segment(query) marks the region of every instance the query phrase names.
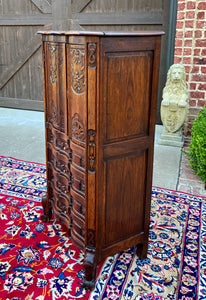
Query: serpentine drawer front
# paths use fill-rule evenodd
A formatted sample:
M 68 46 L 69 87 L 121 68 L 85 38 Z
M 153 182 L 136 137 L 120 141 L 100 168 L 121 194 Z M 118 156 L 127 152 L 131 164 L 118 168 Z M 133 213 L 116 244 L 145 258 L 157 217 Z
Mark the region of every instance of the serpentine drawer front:
M 142 259 L 147 255 L 150 210 L 153 158 L 154 133 L 159 69 L 161 36 L 164 32 L 53 32 L 49 32 L 41 32 L 42 38 L 45 108 L 46 147 L 47 161 L 47 180 L 48 184 L 47 195 L 42 202 L 44 210 L 43 221 L 49 221 L 53 211 L 55 218 L 66 224 L 73 243 L 85 252 L 85 258 L 84 262 L 85 272 L 84 286 L 94 288 L 97 264 L 105 258 L 129 247 L 137 245 L 137 252 Z

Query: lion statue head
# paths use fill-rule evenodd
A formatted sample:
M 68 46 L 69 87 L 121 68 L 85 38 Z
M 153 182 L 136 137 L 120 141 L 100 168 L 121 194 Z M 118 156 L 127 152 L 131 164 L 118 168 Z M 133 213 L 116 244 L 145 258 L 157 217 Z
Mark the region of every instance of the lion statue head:
M 180 64 L 173 64 L 170 68 L 167 75 L 167 81 L 163 92 L 167 92 L 169 94 L 177 94 L 188 93 L 186 85 L 186 75 L 184 66 Z

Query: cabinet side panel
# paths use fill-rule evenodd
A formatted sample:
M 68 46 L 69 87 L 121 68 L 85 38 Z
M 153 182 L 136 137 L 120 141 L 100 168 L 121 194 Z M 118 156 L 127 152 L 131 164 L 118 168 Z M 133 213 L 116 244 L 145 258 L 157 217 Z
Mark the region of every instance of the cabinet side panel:
M 148 135 L 149 127 L 150 99 L 149 100 L 150 92 L 151 70 L 151 64 L 153 55 L 152 51 L 138 51 L 134 52 L 129 52 L 121 53 L 116 52 L 106 54 L 108 71 L 107 76 L 107 83 L 106 90 L 107 94 L 106 99 L 107 99 L 106 114 L 107 118 L 106 123 L 106 142 L 127 137 Z
M 145 188 L 147 156 L 147 151 L 144 151 L 137 154 L 126 157 L 124 157 L 106 161 L 106 179 L 107 183 L 106 188 L 106 206 L 105 210 L 106 214 L 105 227 L 105 231 L 108 233 L 105 238 L 105 246 L 108 246 L 122 240 L 128 239 L 133 236 L 144 231 L 144 218 L 145 196 Z
M 158 80 L 157 72 L 155 70 L 157 68 L 159 52 L 156 47 L 156 38 L 152 36 L 150 37 L 129 37 L 101 38 L 100 103 L 100 136 L 99 167 L 100 171 L 99 182 L 100 189 L 99 192 L 98 212 L 99 222 L 99 239 L 102 246 L 101 259 L 107 256 L 141 243 L 142 250 L 142 254 L 146 255 L 148 241 L 149 221 L 151 194 L 154 130 L 154 126 L 156 102 L 157 97 L 155 87 Z

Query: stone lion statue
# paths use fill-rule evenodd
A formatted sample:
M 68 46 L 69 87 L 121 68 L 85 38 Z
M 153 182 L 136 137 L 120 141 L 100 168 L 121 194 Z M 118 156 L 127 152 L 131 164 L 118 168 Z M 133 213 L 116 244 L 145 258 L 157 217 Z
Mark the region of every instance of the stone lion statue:
M 172 133 L 180 131 L 184 123 L 187 114 L 189 94 L 186 85 L 186 76 L 184 66 L 180 64 L 173 64 L 170 68 L 167 75 L 167 81 L 165 86 L 163 90 L 163 99 L 161 103 L 161 117 L 165 131 Z

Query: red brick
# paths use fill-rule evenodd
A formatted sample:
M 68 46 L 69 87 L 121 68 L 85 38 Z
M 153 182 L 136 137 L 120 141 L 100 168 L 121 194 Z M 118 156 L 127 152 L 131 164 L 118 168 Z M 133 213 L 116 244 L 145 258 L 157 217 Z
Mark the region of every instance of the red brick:
M 184 169 L 180 171 L 180 176 L 182 179 L 193 180 L 199 180 L 198 176 L 193 173 L 192 170 L 188 169 L 190 170 L 186 169 Z
M 194 57 L 193 62 L 194 65 L 205 65 L 206 63 L 206 58 L 204 58 Z
M 185 39 L 184 44 L 185 47 L 192 47 L 192 39 Z
M 195 33 L 195 38 L 201 38 L 202 36 L 202 31 L 198 30 L 196 30 Z
M 182 39 L 176 39 L 175 42 L 175 47 L 181 47 L 183 42 L 182 43 Z
M 193 116 L 197 116 L 199 111 L 200 111 L 200 108 L 196 107 L 198 108 L 189 108 L 189 115 Z
M 198 74 L 193 74 L 192 77 L 192 81 L 203 82 L 206 80 L 206 75 Z
M 206 40 L 204 39 L 205 40 L 201 39 L 197 39 L 195 45 L 197 47 L 206 47 Z
M 195 195 L 200 195 L 201 197 L 202 193 L 202 189 L 198 188 L 192 186 L 192 194 Z
M 206 73 L 206 66 L 201 66 L 201 73 L 204 74 Z
M 185 8 L 185 3 L 179 3 L 179 0 L 178 3 L 178 9 L 177 10 L 179 11 L 183 11 Z
M 183 64 L 188 65 L 192 64 L 191 63 L 191 57 L 183 57 Z
M 204 31 L 204 37 L 206 37 L 206 31 Z
M 182 29 L 183 27 L 184 22 L 180 21 L 177 21 L 176 26 L 177 29 Z
M 183 158 L 181 162 L 181 166 L 182 168 L 186 169 L 190 169 L 190 165 L 188 161 L 189 160 L 185 160 L 184 162 Z M 183 167 L 182 166 L 183 164 Z
M 182 55 L 182 48 L 175 48 L 175 55 Z
M 204 100 L 198 100 L 198 107 L 204 107 L 202 106 L 206 105 L 206 101 Z
M 188 1 L 187 4 L 187 9 L 195 9 L 196 3 L 196 1 Z
M 202 49 L 201 52 L 201 56 L 206 56 L 206 49 Z
M 204 28 L 206 26 L 206 22 L 204 21 L 197 21 L 196 24 L 196 28 Z
M 186 73 L 190 73 L 190 66 L 185 66 L 185 71 Z
M 200 189 L 204 188 L 204 182 L 202 182 L 199 176 L 197 176 L 197 180 L 196 180 L 192 182 L 190 182 L 191 185 L 197 188 L 201 188 Z
M 194 21 L 192 20 L 187 20 L 189 21 L 185 21 L 185 27 L 188 28 L 193 28 L 194 26 Z
M 197 8 L 200 10 L 206 10 L 206 2 L 201 2 L 199 3 Z
M 184 38 L 191 38 L 193 35 L 193 31 L 186 31 L 184 36 L 186 37 Z
M 174 63 L 176 64 L 181 63 L 182 59 L 183 58 L 175 56 L 174 59 Z
M 191 92 L 190 94 L 191 98 L 200 99 L 204 99 L 205 95 L 205 93 L 204 92 L 194 91 L 196 92 Z
M 191 129 L 188 129 L 186 135 L 187 133 L 187 138 L 190 138 L 191 136 Z M 189 145 L 189 142 L 188 143 Z
M 184 48 L 184 50 L 183 54 L 186 55 L 191 55 L 192 51 L 192 49 L 190 48 Z
M 179 184 L 177 190 L 185 193 L 191 193 L 190 186 L 185 185 L 181 184 L 180 186 Z
M 205 14 L 204 11 L 200 11 L 202 12 L 198 12 L 197 17 L 197 19 L 204 19 Z
M 183 36 L 183 31 L 181 30 L 176 30 L 176 38 L 182 38 Z
M 185 18 L 185 13 L 183 12 L 179 12 L 178 10 L 177 16 L 177 20 L 181 20 Z
M 206 83 L 201 83 L 200 85 L 199 83 L 198 90 L 201 90 L 206 91 Z
M 199 66 L 193 66 L 191 73 L 199 73 Z
M 195 100 L 190 100 L 189 103 L 189 105 L 195 107 L 197 103 L 197 101 Z M 188 120 L 188 122 L 189 122 L 189 121 Z
M 196 85 L 198 84 L 195 83 L 190 83 L 190 90 L 195 90 L 196 89 Z
M 186 18 L 189 19 L 194 19 L 195 15 L 195 11 L 187 11 L 186 14 Z
M 188 119 L 188 122 L 192 123 L 195 119 L 196 121 L 196 117 L 192 116 L 191 115 Z M 196 100 L 191 100 L 194 101 Z M 186 155 L 186 157 L 187 157 L 187 156 Z
M 190 132 L 192 128 L 192 124 L 190 123 L 188 123 L 188 132 Z
M 199 56 L 200 55 L 200 51 L 201 49 L 200 48 L 196 48 L 195 50 L 194 48 L 194 56 Z

